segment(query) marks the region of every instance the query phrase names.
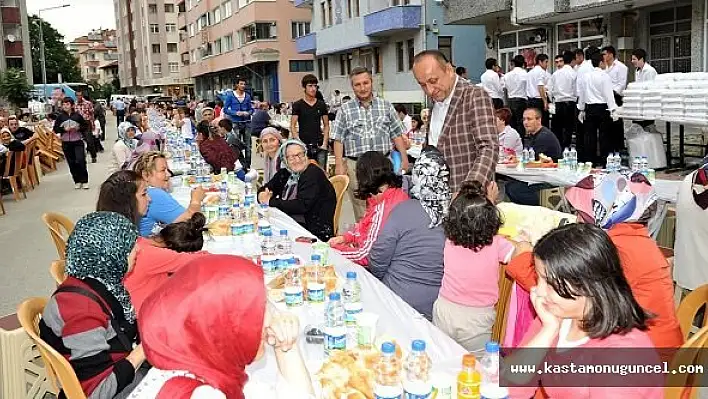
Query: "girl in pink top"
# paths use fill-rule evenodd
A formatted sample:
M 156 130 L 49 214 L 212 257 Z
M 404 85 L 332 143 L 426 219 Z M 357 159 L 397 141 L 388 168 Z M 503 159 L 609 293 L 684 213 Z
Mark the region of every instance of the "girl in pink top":
M 588 398 L 663 398 L 664 375 L 639 373 L 625 374 L 611 369 L 606 373 L 546 373 L 512 374 L 510 365 L 522 364 L 547 370 L 549 365 L 575 366 L 576 371 L 588 366 L 662 365 L 649 337 L 645 332 L 649 317 L 636 301 L 621 269 L 618 251 L 606 233 L 600 228 L 590 224 L 572 224 L 555 229 L 542 238 L 534 248 L 535 267 L 539 278 L 538 285 L 531 289 L 531 300 L 539 317 L 524 338 L 520 347 L 504 359 L 502 373 L 502 385 L 510 386 L 510 398 L 540 397 L 541 390 L 546 397 L 583 399 Z
M 474 182 L 464 184 L 456 198 L 452 201 L 448 215 L 444 222 L 446 241 L 444 251 L 444 273 L 438 299 L 434 304 L 433 315 L 433 323 L 469 351 L 478 354 L 483 352 L 485 343 L 491 339 L 491 333 L 496 313 L 495 308 L 498 298 L 498 284 L 500 263 L 507 263 L 513 255 L 514 247 L 509 241 L 497 234 L 502 222 L 501 214 L 491 198 L 495 197 L 497 193 L 491 192 L 489 198 L 480 183 Z

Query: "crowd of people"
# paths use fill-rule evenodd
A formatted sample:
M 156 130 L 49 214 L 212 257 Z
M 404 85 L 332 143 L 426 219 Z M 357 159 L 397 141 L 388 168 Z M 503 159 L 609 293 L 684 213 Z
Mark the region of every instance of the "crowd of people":
M 186 143 L 194 140 L 215 174 L 240 162 L 246 170 L 251 167 L 251 136 L 257 137 L 264 162 L 264 180 L 256 195 L 258 202 L 279 209 L 346 258 L 362 266 L 408 304 L 471 353 L 482 354 L 495 322 L 501 264 L 525 294 L 536 320 L 516 321 L 516 348 L 676 348 L 685 342 L 673 307 L 673 284 L 667 261 L 645 226 L 657 211 L 650 182 L 641 174 L 631 175 L 620 195 L 599 199 L 592 182 L 583 181 L 566 195 L 578 213 L 578 221 L 552 230 L 532 246 L 528 237 L 512 239 L 499 233 L 504 220 L 495 175 L 496 164 L 506 149 L 518 150 L 524 137 L 547 156 L 559 158 L 564 136 L 578 137 L 578 130 L 548 130 L 543 117 L 555 102 L 556 115 L 568 98 L 552 94 L 568 88 L 562 84 L 545 84 L 545 72 L 510 71 L 501 79 L 508 94 L 508 109 L 484 88 L 469 84 L 439 50 L 425 50 L 413 58 L 413 75 L 434 105 L 419 118 L 373 94 L 371 71 L 355 67 L 349 76 L 354 99 L 324 103 L 313 75 L 302 78 L 303 98 L 293 104 L 289 133 L 268 125 L 268 106 L 253 106 L 242 79 L 226 95 L 222 106 L 150 107 L 170 118 Z M 205 217 L 199 212 L 206 193 L 200 187 L 192 190 L 189 206 L 183 208 L 170 193 L 170 172 L 161 141 L 143 119 L 145 105 L 114 105 L 118 120 L 118 138 L 113 147 L 115 171 L 101 186 L 95 211 L 79 219 L 67 242 L 66 281 L 57 288 L 45 309 L 40 327 L 41 337 L 70 360 L 87 396 L 99 398 L 314 398 L 311 379 L 296 341 L 302 335 L 297 316 L 276 310 L 267 300 L 262 269 L 244 258 L 204 252 Z M 63 99 L 55 130 L 61 135 L 74 181 L 82 186 L 89 183 L 83 154 L 87 121 L 71 99 Z M 338 198 L 325 170 L 331 139 L 336 175 L 347 175 L 356 223 L 350 229 L 335 236 L 334 216 Z M 607 61 L 599 61 L 600 53 L 590 48 L 585 54 L 595 68 L 578 85 L 601 87 L 612 80 L 599 63 L 618 69 L 612 48 L 606 48 Z M 245 367 L 263 357 L 265 345 L 273 347 L 279 373 L 275 382 L 250 379 Z M 605 397 L 608 391 L 599 387 L 563 388 L 556 386 L 544 388 L 553 397 Z M 660 387 L 614 387 L 613 395 L 659 397 Z M 540 186 L 513 187 L 506 187 L 509 198 L 537 197 Z M 414 132 L 424 132 L 421 154 L 408 157 Z M 571 91 L 588 116 L 592 115 L 593 97 Z M 511 397 L 532 397 L 545 377 L 532 388 L 511 390 Z M 695 184 L 708 188 L 708 178 L 699 173 Z M 538 68 L 544 69 L 549 57 L 537 57 Z M 496 62 L 486 62 L 495 75 Z M 573 75 L 564 65 L 558 70 Z

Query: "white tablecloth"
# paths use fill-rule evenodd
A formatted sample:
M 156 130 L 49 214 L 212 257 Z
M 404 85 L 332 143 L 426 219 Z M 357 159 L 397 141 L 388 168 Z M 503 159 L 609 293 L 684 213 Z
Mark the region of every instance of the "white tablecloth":
M 377 336 L 386 335 L 393 337 L 405 350 L 409 350 L 413 339 L 424 339 L 427 344 L 427 351 L 434 364 L 434 369 L 451 373 L 459 369 L 462 356 L 467 351 L 433 325 L 362 267 L 346 259 L 330 248 L 329 263 L 334 265 L 338 275 L 344 278 L 349 270 L 356 272 L 362 287 L 362 300 L 364 311 L 379 314 Z M 287 215 L 278 209 L 271 209 L 270 221 L 274 231 L 286 228 L 291 238 L 302 236 L 315 237 Z M 215 237 L 205 242 L 205 249 L 212 253 L 240 255 L 242 244 L 239 237 Z M 317 372 L 324 358 L 322 345 L 307 344 L 303 336 L 300 345 L 311 373 Z M 248 372 L 262 378 L 276 378 L 277 367 L 273 353 L 269 351 L 267 356 L 257 363 L 250 366 Z M 306 305 L 297 311 L 303 328 L 308 325 L 314 325 L 323 317 L 324 307 L 315 308 Z M 294 252 L 303 259 L 310 259 L 312 250 L 310 244 L 295 243 Z M 189 191 L 181 188 L 174 196 L 181 204 L 189 204 Z M 278 308 L 286 309 L 279 303 Z
M 518 170 L 515 168 L 498 165 L 495 172 L 530 184 L 541 183 L 546 183 L 557 186 L 569 187 L 574 186 L 587 175 L 573 173 L 556 169 L 532 169 Z M 656 191 L 658 197 L 662 200 L 675 203 L 677 199 L 678 192 L 681 181 L 656 179 L 653 185 Z

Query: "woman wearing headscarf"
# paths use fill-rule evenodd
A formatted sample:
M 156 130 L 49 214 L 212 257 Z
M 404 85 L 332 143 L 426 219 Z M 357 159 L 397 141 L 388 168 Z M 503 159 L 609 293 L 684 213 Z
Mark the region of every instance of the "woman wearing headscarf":
M 647 229 L 645 224 L 655 215 L 657 208 L 657 196 L 649 181 L 642 174 L 636 173 L 629 179 L 616 174 L 605 176 L 596 181 L 594 177 L 590 176 L 582 180 L 575 186 L 566 190 L 566 197 L 570 203 L 578 212 L 578 219 L 583 222 L 597 225 L 605 230 L 618 250 L 622 269 L 634 296 L 641 307 L 655 316 L 647 323 L 649 335 L 656 348 L 673 348 L 683 345 L 683 338 L 675 312 L 673 297 L 673 283 L 668 262 Z M 506 272 L 522 287 L 527 291 L 537 284 L 538 279 L 530 246 L 526 246 L 526 251 L 513 259 L 507 266 Z M 522 246 L 518 244 L 517 249 L 522 252 Z
M 133 392 L 130 399 L 187 399 L 191 398 L 238 399 L 286 398 L 290 399 L 313 398 L 311 381 L 296 341 L 300 333 L 298 317 L 288 313 L 281 314 L 268 305 L 262 269 L 244 258 L 225 255 L 211 255 L 194 261 L 178 271 L 159 289 L 149 296 L 139 313 L 141 336 L 147 358 L 153 367 L 143 381 Z M 276 383 L 249 378 L 245 368 L 264 356 L 266 343 L 272 347 L 280 374 Z
M 136 130 L 135 126 L 129 122 L 121 122 L 118 127 L 118 137 L 112 149 L 113 159 L 113 170 L 116 171 L 126 168 L 132 159 L 132 156 L 137 144 L 137 140 L 135 140 Z
M 372 273 L 416 310 L 431 321 L 433 305 L 438 296 L 443 274 L 443 251 L 445 244 L 445 235 L 441 225 L 449 207 L 451 196 L 449 185 L 449 169 L 441 153 L 433 148 L 424 151 L 414 165 L 412 172 L 412 188 L 409 192 L 413 198 L 397 205 L 391 212 L 385 225 L 381 231 L 369 254 L 369 268 Z
M 115 212 L 95 212 L 82 217 L 77 223 L 68 240 L 66 252 L 66 270 L 67 278 L 57 289 L 47 303 L 39 325 L 40 337 L 66 358 L 71 364 L 87 397 L 104 399 L 127 397 L 136 378 L 136 372 L 145 359 L 142 346 L 132 347 L 137 338 L 136 316 L 130 297 L 123 284 L 123 277 L 135 266 L 137 229 L 131 220 Z
M 225 139 L 218 134 L 215 128 L 211 127 L 207 121 L 202 121 L 197 126 L 197 141 L 201 155 L 204 159 L 212 168 L 213 173 L 218 174 L 224 168 L 229 171 L 235 170 L 235 164 L 239 156 L 228 144 Z
M 674 276 L 677 286 L 687 290 L 694 290 L 704 284 L 708 284 L 708 270 L 705 266 L 708 258 L 708 214 L 708 162 L 700 168 L 686 176 L 680 184 L 676 206 L 676 238 L 674 248 L 675 252 L 674 265 Z
M 326 241 L 333 236 L 333 221 L 336 205 L 336 194 L 334 189 L 323 170 L 308 160 L 305 144 L 298 139 L 289 139 L 280 147 L 279 155 L 284 167 L 278 171 L 272 179 L 259 189 L 258 196 L 259 203 L 266 204 L 279 209 L 287 214 L 321 240 Z
M 260 143 L 262 150 L 264 161 L 264 181 L 270 181 L 280 169 L 282 165 L 281 159 L 278 155 L 279 150 L 283 137 L 277 129 L 273 127 L 265 127 L 260 134 Z

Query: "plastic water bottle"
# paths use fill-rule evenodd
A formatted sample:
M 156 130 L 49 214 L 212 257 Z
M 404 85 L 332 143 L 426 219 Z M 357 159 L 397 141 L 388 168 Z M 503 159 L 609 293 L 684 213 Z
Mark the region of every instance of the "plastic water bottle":
M 499 352 L 499 344 L 494 341 L 486 342 L 485 349 L 485 354 L 480 362 L 482 378 L 482 390 L 484 391 L 485 386 L 489 386 L 491 391 L 491 387 L 499 387 L 499 365 L 500 361 Z
M 403 394 L 403 390 L 400 373 L 401 369 L 399 362 L 395 354 L 395 345 L 389 341 L 382 344 L 381 351 L 382 353 L 376 368 L 376 381 L 374 389 L 374 395 L 375 399 L 401 399 Z
M 606 161 L 606 165 L 605 169 L 609 172 L 613 172 L 614 170 L 614 157 L 612 153 L 611 153 L 607 156 Z
M 350 303 L 357 303 L 361 301 L 361 286 L 357 278 L 357 272 L 346 272 L 346 281 L 342 289 L 343 299 L 345 304 Z
M 532 146 L 531 148 L 530 146 L 529 151 L 529 161 L 527 162 L 533 162 L 536 160 L 536 156 L 535 151 Z
M 268 204 L 260 204 L 260 218 L 265 221 L 269 223 L 270 223 L 270 209 Z
M 262 255 L 267 256 L 275 256 L 275 243 L 272 237 L 272 231 L 265 231 L 261 243 L 261 247 Z
M 521 163 L 524 164 L 529 162 L 529 150 L 528 148 L 524 148 L 522 152 L 522 154 Z
M 622 160 L 621 156 L 619 152 L 615 152 L 614 155 L 614 164 L 613 162 L 614 169 L 617 173 L 618 172 L 621 170 L 621 166 Z
M 643 156 L 641 157 L 640 166 L 640 172 L 646 176 L 648 174 L 649 168 L 649 163 L 648 158 L 647 156 Z
M 334 351 L 346 349 L 346 338 L 345 313 L 339 292 L 332 292 L 329 296 L 329 301 L 326 307 L 325 313 L 324 344 L 325 355 L 328 356 Z
M 571 146 L 570 151 L 569 149 L 570 167 L 571 171 L 577 171 L 578 163 L 578 156 L 577 151 L 575 146 Z
M 309 302 L 313 304 L 319 304 L 324 303 L 325 297 L 325 285 L 323 279 L 321 267 L 321 258 L 319 254 L 313 254 L 311 257 L 311 273 L 308 279 L 307 297 Z
M 297 266 L 293 257 L 288 263 L 288 271 L 286 275 L 286 280 L 284 290 L 285 303 L 288 308 L 294 308 L 302 306 L 304 302 L 303 288 L 300 270 Z
M 404 399 L 414 399 L 429 398 L 432 392 L 432 384 L 429 373 L 431 368 L 431 361 L 426 352 L 426 343 L 422 340 L 413 340 L 411 350 L 405 361 L 405 377 L 403 382 L 404 394 Z
M 282 228 L 279 233 L 279 238 L 276 246 L 277 266 L 279 270 L 285 270 L 288 266 L 289 258 L 293 258 L 292 253 L 292 244 L 288 236 L 288 231 Z
M 631 164 L 631 169 L 632 173 L 635 173 L 640 171 L 641 169 L 641 158 L 639 157 L 634 157 Z
M 222 181 L 219 191 L 219 196 L 221 205 L 222 204 L 226 204 L 226 203 L 228 199 L 228 187 L 226 182 Z
M 561 170 L 565 170 L 570 169 L 570 151 L 568 147 L 567 147 L 563 149 L 562 158 L 562 164 L 559 160 L 559 167 Z

